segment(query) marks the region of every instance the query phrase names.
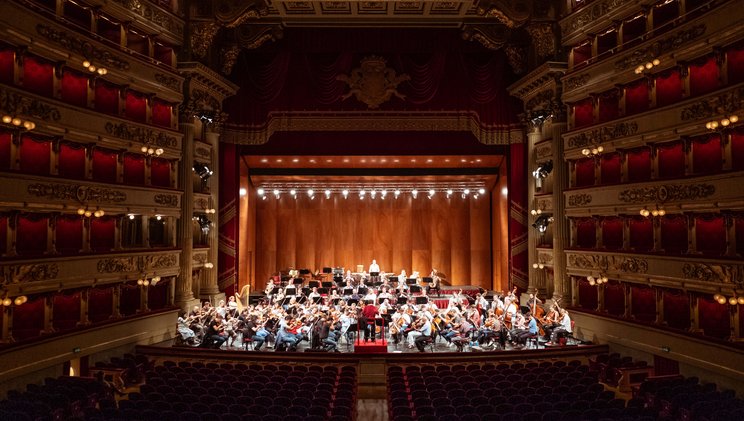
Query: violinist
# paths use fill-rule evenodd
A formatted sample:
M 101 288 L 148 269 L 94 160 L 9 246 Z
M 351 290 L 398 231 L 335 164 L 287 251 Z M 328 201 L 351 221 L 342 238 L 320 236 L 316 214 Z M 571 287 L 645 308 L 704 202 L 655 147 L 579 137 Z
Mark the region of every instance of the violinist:
M 414 339 L 414 343 L 419 352 L 425 352 L 425 343 L 431 339 L 432 331 L 432 323 L 428 320 L 426 320 L 418 331 L 421 333 Z
M 226 340 L 228 338 L 223 335 L 224 330 L 223 325 L 223 320 L 221 315 L 216 314 L 213 319 L 209 322 L 205 336 L 205 341 L 201 344 L 206 347 L 210 346 L 218 350 Z
M 390 330 L 390 334 L 393 340 L 394 344 L 398 344 L 400 340 L 400 334 L 406 330 L 410 326 L 411 320 L 410 315 L 406 313 L 404 308 L 405 307 L 401 306 L 397 308 L 397 312 L 392 315 L 392 321 L 389 330 Z
M 550 342 L 546 343 L 546 346 L 556 345 L 559 335 L 571 335 L 572 333 L 571 320 L 567 310 L 561 308 L 560 313 L 560 319 L 559 326 L 554 329 L 551 335 Z
M 417 338 L 423 335 L 424 326 L 429 324 L 428 319 L 421 313 L 419 313 L 416 318 L 407 334 L 408 349 L 413 349 Z M 429 326 L 429 334 L 432 332 Z
M 557 305 L 553 305 L 547 313 L 541 320 L 545 334 L 546 339 L 550 340 L 549 339 L 554 329 L 559 326 L 559 322 L 560 318 L 559 309 Z
M 527 328 L 522 330 L 518 333 L 516 337 L 516 341 L 520 347 L 525 346 L 526 342 L 529 337 L 537 335 L 538 329 L 536 319 L 529 312 L 525 317 L 527 321 Z

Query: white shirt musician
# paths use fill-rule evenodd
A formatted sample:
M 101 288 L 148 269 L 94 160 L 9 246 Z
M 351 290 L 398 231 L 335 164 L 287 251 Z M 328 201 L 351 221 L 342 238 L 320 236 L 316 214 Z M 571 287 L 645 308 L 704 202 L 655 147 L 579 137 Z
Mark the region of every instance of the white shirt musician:
M 377 263 L 376 260 L 373 259 L 371 264 L 370 264 L 368 272 L 371 273 L 378 273 L 378 276 L 380 271 L 380 267 Z
M 407 290 L 408 286 L 406 282 L 407 278 L 407 275 L 405 269 L 402 269 L 401 274 L 398 275 L 398 289 L 401 290 Z

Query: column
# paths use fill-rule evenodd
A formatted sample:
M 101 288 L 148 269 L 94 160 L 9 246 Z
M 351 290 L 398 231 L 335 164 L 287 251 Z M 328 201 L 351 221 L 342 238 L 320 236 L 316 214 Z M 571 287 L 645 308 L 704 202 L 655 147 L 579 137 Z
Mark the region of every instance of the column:
M 698 300 L 694 292 L 688 293 L 689 297 L 690 313 L 690 325 L 689 332 L 696 333 L 700 332 L 699 321 Z
M 88 316 L 89 303 L 90 297 L 90 288 L 86 288 L 81 291 L 80 300 L 80 318 L 78 324 L 80 326 L 86 326 L 90 324 Z
M 551 122 L 554 164 L 553 169 L 553 215 L 555 216 L 553 224 L 553 262 L 554 274 L 553 295 L 554 299 L 561 298 L 566 294 L 570 293 L 570 282 L 567 275 L 565 266 L 562 262 L 566 262 L 565 251 L 566 243 L 569 236 L 568 222 L 565 216 L 565 202 L 563 193 L 568 187 L 568 172 L 565 164 L 562 134 L 568 129 L 564 114 L 556 114 Z
M 53 306 L 54 296 L 51 294 L 49 294 L 44 297 L 44 326 L 42 332 L 46 334 L 54 332 L 53 323 Z
M 202 282 L 200 290 L 200 298 L 212 297 L 220 293 L 217 276 L 218 271 L 217 267 L 219 246 L 218 242 L 219 228 L 218 212 L 208 215 L 212 223 L 209 231 L 208 238 L 209 249 L 207 253 L 207 261 L 215 265 L 211 268 L 203 268 L 204 273 L 202 277 Z M 219 180 L 220 174 L 220 169 L 217 161 L 219 154 L 219 133 L 213 131 L 213 127 L 210 125 L 205 132 L 206 142 L 210 144 L 212 148 L 212 155 L 210 168 L 213 169 L 212 180 Z M 210 204 L 211 208 L 216 209 L 219 205 L 219 187 L 210 188 Z
M 535 191 L 536 193 L 536 181 L 532 173 L 536 166 L 535 146 L 542 138 L 542 124 L 534 124 L 528 120 L 527 126 L 528 130 L 527 137 L 528 164 L 527 185 L 527 202 L 529 207 L 536 208 Z M 545 292 L 545 286 L 543 282 L 538 285 L 538 269 L 532 267 L 533 264 L 538 262 L 537 258 L 538 232 L 530 227 L 528 227 L 528 290 L 531 292 L 541 289 Z M 536 217 L 532 215 L 530 224 L 534 221 Z
M 656 316 L 655 323 L 660 326 L 664 326 L 664 302 L 663 298 L 664 294 L 662 288 L 654 288 L 655 292 L 656 308 Z
M 184 193 L 181 204 L 181 223 L 179 227 L 179 238 L 181 243 L 180 268 L 180 273 L 176 280 L 175 297 L 175 304 L 184 309 L 189 309 L 193 304 L 194 298 L 192 290 L 192 269 L 193 236 L 192 225 L 194 196 L 193 191 L 192 172 L 193 158 L 194 126 L 191 115 L 185 115 L 181 124 L 184 134 L 182 145 L 182 159 L 180 167 L 180 178 Z
M 4 343 L 8 343 L 13 342 L 11 331 L 13 320 L 13 305 L 9 306 L 4 306 L 2 309 L 3 313 L 2 324 L 2 330 L 1 335 L 0 342 Z

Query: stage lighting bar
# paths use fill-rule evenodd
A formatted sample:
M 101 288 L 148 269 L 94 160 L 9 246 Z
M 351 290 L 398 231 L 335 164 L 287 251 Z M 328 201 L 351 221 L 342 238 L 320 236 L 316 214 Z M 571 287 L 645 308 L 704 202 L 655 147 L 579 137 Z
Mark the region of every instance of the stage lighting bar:
M 340 184 L 313 184 L 309 185 L 299 184 L 274 184 L 268 183 L 257 188 L 257 195 L 262 199 L 266 200 L 270 191 L 277 200 L 285 194 L 297 199 L 299 192 L 305 192 L 308 198 L 315 199 L 317 191 L 324 193 L 318 196 L 329 200 L 334 194 L 348 200 L 349 196 L 355 196 L 362 200 L 385 200 L 389 197 L 395 199 L 409 194 L 414 199 L 419 197 L 419 193 L 425 193 L 425 197 L 431 200 L 440 195 L 448 199 L 459 197 L 463 199 L 471 198 L 476 199 L 486 194 L 486 189 L 484 183 L 472 182 L 459 183 L 443 183 L 434 185 L 430 183 L 423 183 L 419 185 L 398 185 L 392 184 L 378 185 L 368 184 L 360 185 Z

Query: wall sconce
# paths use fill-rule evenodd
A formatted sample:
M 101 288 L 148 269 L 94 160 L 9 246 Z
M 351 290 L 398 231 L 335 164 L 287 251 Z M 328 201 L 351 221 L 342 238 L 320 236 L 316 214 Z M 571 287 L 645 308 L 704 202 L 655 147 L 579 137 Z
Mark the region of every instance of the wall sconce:
M 159 156 L 163 154 L 164 150 L 161 148 L 154 148 L 149 145 L 146 144 L 141 147 L 141 152 L 149 156 L 156 155 L 154 156 Z
M 596 146 L 592 148 L 585 148 L 581 150 L 582 155 L 586 157 L 597 158 L 602 154 L 604 150 L 603 146 L 599 145 Z
M 739 117 L 734 114 L 722 117 L 720 120 L 713 120 L 706 123 L 705 127 L 710 130 L 716 130 L 720 128 L 725 128 L 732 124 L 739 122 Z
M 6 296 L 4 299 L 0 300 L 0 305 L 4 306 L 9 307 L 12 305 L 19 306 L 27 302 L 28 300 L 27 296 L 23 295 L 14 298 L 14 299 Z
M 660 65 L 660 60 L 657 58 L 651 61 L 647 62 L 644 64 L 640 65 L 636 68 L 634 69 L 634 73 L 636 74 L 640 74 L 644 72 L 644 71 L 648 71 L 657 66 Z
M 108 70 L 106 68 L 102 67 L 96 67 L 90 60 L 86 59 L 82 62 L 82 64 L 89 72 L 93 73 L 97 73 L 97 74 L 102 76 L 107 74 Z
M 666 213 L 666 211 L 661 207 L 657 204 L 654 209 L 650 210 L 646 207 L 645 207 L 639 211 L 639 214 L 644 217 L 648 217 L 651 216 L 655 217 L 659 216 L 663 217 Z
M 154 286 L 161 280 L 161 276 L 154 276 L 150 279 L 148 279 L 146 275 L 142 274 L 144 275 L 137 281 L 137 285 L 142 286 L 147 286 L 151 285 Z
M 600 285 L 608 282 L 608 279 L 606 275 L 600 273 L 600 275 L 599 276 L 595 278 L 595 277 L 591 275 L 587 276 L 587 279 L 589 283 L 589 285 L 593 286 L 596 285 Z
M 99 208 L 98 208 L 94 211 L 89 210 L 88 206 L 86 204 L 86 206 L 78 208 L 77 213 L 78 215 L 83 216 L 87 218 L 89 218 L 92 216 L 96 218 L 99 218 L 105 215 L 105 212 Z M 134 218 L 130 216 L 130 220 Z
M 214 266 L 214 264 L 210 262 L 206 262 L 204 265 L 205 268 L 208 269 L 212 269 Z
M 539 263 L 535 262 L 537 263 L 533 263 L 532 267 L 535 269 L 544 269 L 545 267 L 546 266 L 542 263 L 541 262 Z
M 554 217 L 549 215 L 541 214 L 532 225 L 532 227 L 537 229 L 540 234 L 544 234 L 547 231 L 548 225 L 554 221 Z
M 723 306 L 727 303 L 732 306 L 737 305 L 744 305 L 744 296 L 739 296 L 735 295 L 728 298 L 721 294 L 714 294 L 713 299 Z
M 2 122 L 5 124 L 11 125 L 19 128 L 22 127 L 27 130 L 31 131 L 36 127 L 35 123 L 29 120 L 24 120 L 19 117 L 14 116 L 6 114 L 2 116 Z

